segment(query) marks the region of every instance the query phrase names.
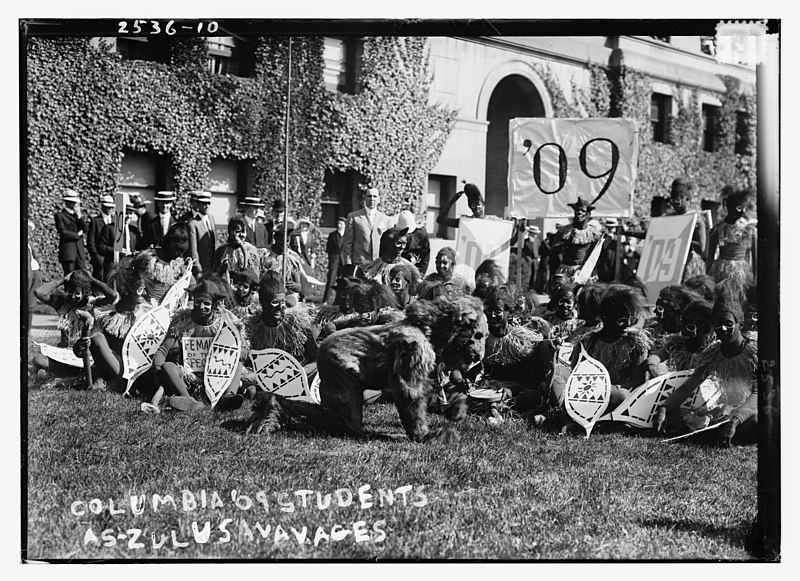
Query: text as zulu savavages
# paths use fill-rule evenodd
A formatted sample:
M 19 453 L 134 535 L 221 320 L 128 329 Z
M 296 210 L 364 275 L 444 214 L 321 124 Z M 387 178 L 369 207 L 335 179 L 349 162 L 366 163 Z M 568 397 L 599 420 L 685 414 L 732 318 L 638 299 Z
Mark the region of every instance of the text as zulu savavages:
M 330 525 L 308 524 L 299 520 L 281 524 L 280 520 L 289 515 L 312 518 L 323 513 L 351 507 L 363 511 L 392 507 L 419 509 L 429 504 L 423 485 L 405 485 L 394 488 L 374 488 L 366 484 L 355 489 L 344 488 L 328 491 L 304 489 L 288 492 L 269 492 L 260 490 L 251 495 L 234 489 L 228 492 L 183 490 L 177 494 L 138 494 L 116 500 L 95 498 L 76 500 L 70 504 L 70 514 L 80 519 L 102 514 L 121 521 L 117 526 L 112 525 L 100 530 L 88 526 L 83 537 L 83 545 L 102 547 L 126 546 L 132 550 L 152 551 L 182 548 L 194 545 L 237 542 L 244 543 L 292 543 L 317 546 L 332 542 L 381 543 L 386 539 L 386 520 L 358 520 Z M 145 523 L 148 515 L 175 512 L 188 514 L 205 509 L 228 511 L 227 518 L 194 520 L 185 527 L 158 531 L 149 529 Z

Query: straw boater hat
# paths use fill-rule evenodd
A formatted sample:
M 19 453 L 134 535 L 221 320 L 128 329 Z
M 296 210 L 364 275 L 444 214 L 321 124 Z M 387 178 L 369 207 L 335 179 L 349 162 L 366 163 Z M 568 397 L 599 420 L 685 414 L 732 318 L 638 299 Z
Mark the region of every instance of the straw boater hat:
M 397 224 L 397 228 L 406 228 L 409 235 L 417 229 L 415 217 L 413 213 L 409 210 L 405 210 L 400 213 Z
M 113 196 L 109 195 L 105 195 L 102 197 L 101 206 L 103 207 L 110 208 L 114 208 L 115 204 Z
M 158 191 L 155 195 L 155 202 L 174 202 L 176 199 L 175 195 L 173 191 Z
M 62 202 L 72 202 L 79 203 L 80 199 L 79 194 L 75 191 L 71 189 L 66 189 L 63 195 Z
M 265 205 L 259 197 L 251 196 L 253 197 L 246 197 L 237 204 L 240 206 L 248 206 L 252 207 L 263 208 Z
M 297 227 L 299 227 L 302 223 L 308 224 L 309 228 L 312 226 L 312 222 L 308 218 L 304 217 L 302 217 L 298 219 L 297 223 Z
M 211 203 L 211 198 L 212 196 L 210 192 L 206 191 L 195 191 L 194 194 L 194 198 L 196 202 L 203 203 Z

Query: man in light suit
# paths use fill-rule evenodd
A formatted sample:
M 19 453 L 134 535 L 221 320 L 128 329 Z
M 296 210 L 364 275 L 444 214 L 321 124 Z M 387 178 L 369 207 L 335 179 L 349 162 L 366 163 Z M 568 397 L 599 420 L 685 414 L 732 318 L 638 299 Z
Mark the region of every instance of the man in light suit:
M 195 211 L 193 218 L 188 222 L 189 230 L 189 252 L 194 261 L 192 271 L 198 281 L 204 275 L 213 273 L 216 242 L 214 218 L 209 214 L 212 193 L 203 191 L 194 191 Z
M 375 188 L 370 188 L 365 193 L 363 199 L 363 208 L 357 211 L 349 213 L 347 217 L 345 230 L 342 241 L 342 256 L 343 264 L 348 265 L 353 264 L 358 265 L 375 260 L 379 257 L 381 235 L 390 227 L 388 216 L 377 209 L 380 199 L 379 191 Z
M 258 221 L 256 215 L 258 210 L 264 207 L 264 204 L 259 197 L 253 196 L 246 197 L 238 203 L 243 215 L 246 227 L 246 241 L 257 248 L 267 248 L 270 244 L 269 233 L 265 225 Z

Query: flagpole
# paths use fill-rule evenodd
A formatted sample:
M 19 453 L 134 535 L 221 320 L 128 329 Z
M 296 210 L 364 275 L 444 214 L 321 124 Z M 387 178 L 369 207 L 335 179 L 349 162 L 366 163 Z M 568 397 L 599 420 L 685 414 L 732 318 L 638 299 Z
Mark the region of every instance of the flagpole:
M 290 122 L 291 88 L 292 41 L 291 35 L 288 39 L 288 69 L 286 95 L 287 93 L 286 110 L 285 137 L 285 179 L 284 202 L 283 233 L 283 270 L 284 284 L 285 286 L 287 275 L 287 261 L 288 249 L 287 232 L 289 201 L 289 144 Z

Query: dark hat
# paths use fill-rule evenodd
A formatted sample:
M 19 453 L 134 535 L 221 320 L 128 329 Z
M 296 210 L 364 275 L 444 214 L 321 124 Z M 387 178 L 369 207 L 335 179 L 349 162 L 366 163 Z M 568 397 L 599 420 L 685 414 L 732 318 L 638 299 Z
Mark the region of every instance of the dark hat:
M 272 208 L 273 211 L 284 211 L 285 209 L 285 203 L 283 199 L 282 198 L 278 198 L 273 201 Z
M 589 212 L 596 208 L 588 202 L 584 200 L 579 196 L 576 202 L 567 205 L 571 207 L 576 211 L 579 209 L 584 209 Z
M 155 202 L 172 202 L 176 200 L 175 195 L 173 191 L 158 191 L 155 195 Z
M 262 208 L 265 204 L 261 200 L 259 197 L 252 196 L 254 197 L 246 197 L 242 200 L 238 202 L 238 206 L 246 206 Z
M 484 204 L 484 199 L 479 189 L 476 185 L 471 183 L 467 183 L 464 187 L 464 192 L 467 197 L 468 204 L 471 205 L 478 203 Z
M 150 203 L 148 200 L 144 200 L 140 195 L 133 194 L 129 197 L 134 208 L 140 208 L 145 206 Z
M 259 283 L 258 291 L 259 295 L 259 301 L 263 303 L 268 303 L 277 296 L 281 294 L 285 295 L 286 293 L 284 283 L 281 276 L 277 271 L 271 270 L 267 270 L 263 274 Z

